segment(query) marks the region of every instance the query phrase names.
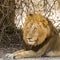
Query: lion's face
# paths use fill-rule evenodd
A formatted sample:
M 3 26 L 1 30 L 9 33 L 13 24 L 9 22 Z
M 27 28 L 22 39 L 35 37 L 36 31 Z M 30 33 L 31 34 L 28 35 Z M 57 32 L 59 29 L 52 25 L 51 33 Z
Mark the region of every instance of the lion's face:
M 46 38 L 49 34 L 50 30 L 48 25 L 45 26 L 42 22 L 37 22 L 37 19 L 36 21 L 30 20 L 32 21 L 27 22 L 29 23 L 25 22 L 23 30 L 23 35 L 25 43 L 29 44 L 27 45 L 31 45 L 35 46 L 40 44 L 44 42 Z M 27 21 L 27 20 L 26 19 L 26 21 Z M 46 23 L 46 22 L 45 21 L 45 23 Z

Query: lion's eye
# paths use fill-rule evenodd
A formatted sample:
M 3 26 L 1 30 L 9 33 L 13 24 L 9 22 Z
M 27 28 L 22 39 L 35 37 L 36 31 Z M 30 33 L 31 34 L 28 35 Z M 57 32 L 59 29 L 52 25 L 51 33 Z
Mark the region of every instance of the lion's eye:
M 36 30 L 36 28 L 33 29 Z
M 36 31 L 36 28 L 34 28 L 34 31 Z

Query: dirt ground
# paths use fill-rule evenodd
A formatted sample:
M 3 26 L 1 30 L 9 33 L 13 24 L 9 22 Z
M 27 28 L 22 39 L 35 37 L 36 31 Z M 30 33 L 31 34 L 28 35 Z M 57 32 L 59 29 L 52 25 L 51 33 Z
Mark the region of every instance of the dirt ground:
M 9 59 L 12 60 L 60 60 L 60 57 L 44 57 L 42 58 L 28 58 L 16 59 Z M 6 59 L 0 58 L 0 60 L 4 60 Z
M 14 48 L 10 48 L 12 47 L 8 48 L 0 48 L 0 58 L 5 56 L 7 53 L 11 53 L 16 51 L 20 49 Z

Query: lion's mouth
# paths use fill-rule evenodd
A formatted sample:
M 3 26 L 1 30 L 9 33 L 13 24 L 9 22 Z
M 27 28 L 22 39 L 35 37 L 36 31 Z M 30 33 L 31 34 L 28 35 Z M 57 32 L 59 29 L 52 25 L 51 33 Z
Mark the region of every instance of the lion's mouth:
M 32 41 L 28 40 L 28 44 L 33 45 L 35 44 L 35 41 Z

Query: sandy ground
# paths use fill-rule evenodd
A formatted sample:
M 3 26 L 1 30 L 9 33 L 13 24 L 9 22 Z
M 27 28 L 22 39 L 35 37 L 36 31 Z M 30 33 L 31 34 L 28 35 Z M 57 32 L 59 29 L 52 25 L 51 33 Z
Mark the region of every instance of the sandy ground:
M 7 53 L 11 53 L 17 51 L 19 49 L 15 48 L 0 48 L 0 58 L 4 57 Z
M 26 58 L 22 59 L 24 58 L 20 59 L 6 59 L 0 58 L 0 60 L 60 60 L 60 57 L 46 57 L 42 58 Z
M 0 48 L 0 60 L 60 60 L 60 57 L 48 57 L 36 58 L 25 58 L 19 59 L 7 58 L 4 56 L 8 53 L 11 53 L 19 49 L 15 48 Z

